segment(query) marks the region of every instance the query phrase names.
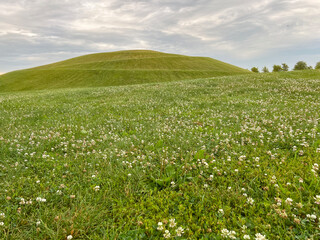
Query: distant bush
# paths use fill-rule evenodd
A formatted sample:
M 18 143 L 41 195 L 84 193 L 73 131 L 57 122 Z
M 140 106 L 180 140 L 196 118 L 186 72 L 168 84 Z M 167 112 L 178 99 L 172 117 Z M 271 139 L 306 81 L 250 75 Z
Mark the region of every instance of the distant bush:
M 265 66 L 264 68 L 263 66 L 262 72 L 267 73 L 269 72 L 269 69 Z
M 320 69 L 320 62 L 317 62 L 316 67 L 315 65 L 315 69 Z
M 294 67 L 294 70 L 304 70 L 308 69 L 307 63 L 303 61 L 299 61 L 299 63 L 298 61 Z
M 278 72 L 282 71 L 282 67 L 279 65 L 273 65 L 273 72 Z
M 256 67 L 252 67 L 251 70 L 252 72 L 259 73 L 259 69 Z
M 282 71 L 288 71 L 289 69 L 289 67 L 286 63 L 282 63 Z

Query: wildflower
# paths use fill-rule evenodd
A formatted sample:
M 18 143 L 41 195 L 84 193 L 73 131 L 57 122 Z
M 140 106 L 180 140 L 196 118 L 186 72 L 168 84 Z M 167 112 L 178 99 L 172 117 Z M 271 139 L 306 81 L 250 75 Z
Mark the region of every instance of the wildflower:
M 56 194 L 61 195 L 62 195 L 62 191 L 61 190 L 57 190 Z
M 170 238 L 171 234 L 170 234 L 169 230 L 165 230 L 165 233 L 163 234 L 164 238 Z
M 172 188 L 173 187 L 175 187 L 175 182 L 173 180 L 171 183 Z
M 169 222 L 169 227 L 173 228 L 174 227 L 176 226 L 175 219 L 170 219 Z
M 165 228 L 163 228 L 163 223 L 162 222 L 158 222 L 158 225 L 157 230 L 161 231 Z
M 36 200 L 38 202 L 46 202 L 46 199 L 39 197 L 37 197 Z
M 234 231 L 230 231 L 229 234 L 229 238 L 232 239 L 236 239 L 236 232 Z
M 221 235 L 223 238 L 227 238 L 229 235 L 229 230 L 227 229 L 222 229 L 221 231 Z
M 301 221 L 297 218 L 294 218 L 294 222 L 298 224 L 300 224 Z
M 309 218 L 311 221 L 315 221 L 317 218 L 318 217 L 314 214 L 310 214 L 312 215 L 308 214 L 306 215 L 308 219 Z
M 184 233 L 184 229 L 182 227 L 178 227 L 175 231 L 176 231 L 176 235 L 179 237 Z
M 75 198 L 75 195 L 70 195 L 70 198 L 73 199 Z
M 73 239 L 73 236 L 72 235 L 68 235 L 67 238 L 67 240 L 69 240 Z
M 0 222 L 0 226 L 4 226 L 4 222 Z
M 291 205 L 292 205 L 293 200 L 291 198 L 287 198 L 285 201 L 286 204 Z
M 208 184 L 204 184 L 204 188 L 208 188 Z
M 94 192 L 95 190 L 96 192 L 100 190 L 100 186 L 95 186 L 94 188 Z
M 19 203 L 20 205 L 24 205 L 25 203 L 25 199 L 24 198 L 20 198 L 20 202 Z
M 247 202 L 251 205 L 253 205 L 254 201 L 254 199 L 250 197 L 248 199 L 247 197 Z
M 243 239 L 250 239 L 250 236 L 249 235 L 245 235 L 244 234 Z
M 247 227 L 248 226 L 244 225 L 241 227 L 243 233 L 246 231 Z
M 317 201 L 314 202 L 319 205 L 320 203 L 320 195 L 315 195 L 317 196 L 313 198 Z
M 0 213 L 0 217 L 3 218 L 5 217 L 5 214 L 4 213 Z
M 39 222 L 38 220 L 36 223 L 37 226 L 41 224 L 40 220 Z
M 263 235 L 259 233 L 255 234 L 255 240 L 267 240 L 265 236 L 266 235 Z
M 224 215 L 224 210 L 223 209 L 219 209 L 218 212 L 223 215 Z

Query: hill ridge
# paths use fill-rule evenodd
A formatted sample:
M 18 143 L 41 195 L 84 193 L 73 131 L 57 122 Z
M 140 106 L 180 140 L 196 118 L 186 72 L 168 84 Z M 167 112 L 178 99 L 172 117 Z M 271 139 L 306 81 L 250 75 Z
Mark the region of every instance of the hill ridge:
M 18 71 L 11 72 L 0 76 L 0 91 L 11 91 L 34 90 L 64 88 L 114 86 L 119 85 L 127 85 L 141 83 L 172 81 L 230 75 L 250 73 L 249 71 L 221 61 L 206 57 L 197 57 L 168 53 L 164 53 L 151 50 L 123 50 L 121 51 L 90 54 L 77 57 L 58 62 Z

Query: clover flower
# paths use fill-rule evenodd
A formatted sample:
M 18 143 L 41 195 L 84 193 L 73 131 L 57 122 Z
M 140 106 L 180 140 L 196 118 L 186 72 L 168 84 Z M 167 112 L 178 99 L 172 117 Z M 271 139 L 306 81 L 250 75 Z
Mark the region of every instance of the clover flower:
M 165 230 L 164 235 L 163 233 L 164 238 L 170 238 L 171 234 L 170 234 L 169 230 Z
M 184 233 L 184 229 L 182 227 L 178 227 L 175 231 L 176 231 L 176 235 L 179 237 Z

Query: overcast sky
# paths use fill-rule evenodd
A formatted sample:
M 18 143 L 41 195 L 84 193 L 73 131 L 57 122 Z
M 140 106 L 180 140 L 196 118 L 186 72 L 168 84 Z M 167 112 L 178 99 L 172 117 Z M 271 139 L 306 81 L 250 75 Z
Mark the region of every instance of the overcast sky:
M 4 72 L 46 64 L 90 53 L 132 49 L 147 49 L 196 56 L 207 56 L 245 68 L 257 66 L 261 69 L 265 65 L 270 68 L 274 64 L 287 63 L 291 69 L 298 60 L 303 60 L 314 66 L 316 62 L 320 61 L 320 0 L 172 0 L 30 0 L 0 0 L 0 72 Z

